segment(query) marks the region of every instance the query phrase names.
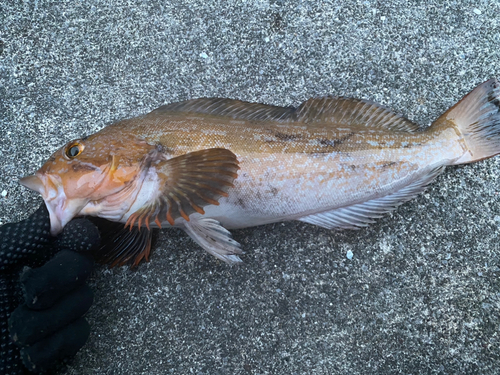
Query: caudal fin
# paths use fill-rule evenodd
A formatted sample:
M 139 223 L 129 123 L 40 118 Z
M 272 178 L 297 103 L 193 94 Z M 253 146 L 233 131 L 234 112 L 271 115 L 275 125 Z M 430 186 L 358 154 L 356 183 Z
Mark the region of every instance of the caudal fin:
M 490 79 L 477 87 L 463 98 L 436 120 L 433 126 L 439 127 L 444 125 L 453 126 L 461 133 L 469 152 L 459 159 L 453 164 L 460 164 L 473 162 L 492 157 L 500 153 L 500 82 L 496 79 Z

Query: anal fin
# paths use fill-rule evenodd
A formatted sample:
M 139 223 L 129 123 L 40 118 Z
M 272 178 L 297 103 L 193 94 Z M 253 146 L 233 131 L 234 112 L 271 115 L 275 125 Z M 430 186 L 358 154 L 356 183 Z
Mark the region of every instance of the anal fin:
M 414 198 L 420 193 L 444 170 L 443 166 L 435 168 L 412 183 L 393 193 L 385 196 L 349 206 L 306 216 L 299 218 L 298 220 L 323 227 L 327 229 L 336 229 L 340 230 L 347 229 L 358 229 L 365 227 L 374 222 L 374 220 L 395 209 L 400 205 Z
M 184 223 L 184 229 L 191 238 L 199 245 L 208 252 L 224 262 L 231 264 L 241 263 L 242 261 L 237 255 L 243 253 L 238 242 L 231 238 L 231 234 L 228 230 L 221 226 L 219 222 L 213 219 L 201 217 L 203 218 L 194 219 Z

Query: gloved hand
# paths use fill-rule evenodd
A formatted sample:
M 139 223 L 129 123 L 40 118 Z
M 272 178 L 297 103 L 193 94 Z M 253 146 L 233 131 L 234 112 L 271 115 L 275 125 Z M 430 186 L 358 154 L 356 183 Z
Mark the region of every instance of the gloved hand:
M 92 292 L 85 283 L 93 268 L 94 263 L 90 254 L 99 246 L 99 231 L 89 220 L 77 219 L 69 223 L 57 239 L 51 238 L 49 231 L 50 224 L 47 209 L 42 205 L 32 216 L 18 223 L 6 224 L 0 228 L 0 297 L 0 374 L 13 375 L 26 373 L 22 363 L 33 372 L 49 366 L 60 358 L 75 354 L 87 340 L 89 333 L 89 325 L 82 316 L 92 304 Z M 19 279 L 20 270 L 26 265 L 37 267 L 23 272 Z

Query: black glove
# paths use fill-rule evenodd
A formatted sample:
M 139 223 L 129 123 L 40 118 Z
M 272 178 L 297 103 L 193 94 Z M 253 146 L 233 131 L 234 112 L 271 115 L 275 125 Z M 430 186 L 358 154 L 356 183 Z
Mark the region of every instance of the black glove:
M 76 219 L 69 223 L 57 239 L 52 238 L 49 233 L 49 216 L 44 204 L 31 217 L 19 223 L 3 225 L 0 229 L 0 295 L 0 374 L 16 375 L 26 372 L 21 363 L 34 372 L 49 366 L 60 358 L 75 354 L 87 340 L 89 333 L 89 325 L 82 316 L 92 304 L 92 292 L 85 283 L 93 268 L 93 260 L 90 254 L 99 244 L 99 232 L 93 224 L 84 219 Z M 24 265 L 37 267 L 46 264 L 41 267 L 24 271 L 19 284 L 19 274 Z M 57 253 L 49 262 L 44 262 Z M 10 331 L 10 337 L 7 328 L 7 324 Z

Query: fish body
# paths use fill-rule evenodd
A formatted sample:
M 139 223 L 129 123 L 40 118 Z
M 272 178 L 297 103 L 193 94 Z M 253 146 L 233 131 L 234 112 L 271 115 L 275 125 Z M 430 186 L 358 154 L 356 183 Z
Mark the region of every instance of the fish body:
M 193 215 L 209 217 L 217 220 L 227 228 L 240 228 L 281 221 L 298 219 L 307 215 L 364 202 L 398 190 L 436 167 L 449 163 L 465 152 L 456 132 L 449 130 L 415 133 L 368 129 L 364 126 L 340 128 L 329 127 L 324 124 L 282 123 L 278 121 L 255 121 L 235 120 L 205 114 L 186 116 L 182 113 L 157 112 L 144 117 L 119 123 L 106 128 L 104 133 L 120 137 L 120 132 L 137 134 L 149 144 L 161 144 L 171 158 L 205 149 L 220 148 L 229 150 L 236 155 L 240 169 L 227 197 L 221 197 L 219 204 L 206 207 L 204 216 L 198 213 Z M 126 222 L 132 212 L 128 211 L 120 220 Z M 180 217 L 177 225 L 184 225 Z
M 331 229 L 354 229 L 362 227 L 420 193 L 448 165 L 468 163 L 500 154 L 499 82 L 493 79 L 479 86 L 424 130 L 408 120 L 375 103 L 356 99 L 330 98 L 310 99 L 297 108 L 283 108 L 226 99 L 199 99 L 166 105 L 146 115 L 115 123 L 88 137 L 70 142 L 55 153 L 35 175 L 20 180 L 23 184 L 41 193 L 49 209 L 53 234 L 57 234 L 71 218 L 81 215 L 95 216 L 125 224 L 129 227 L 181 227 L 205 249 L 222 260 L 232 263 L 239 261 L 240 248 L 227 230 L 289 220 L 299 220 Z

